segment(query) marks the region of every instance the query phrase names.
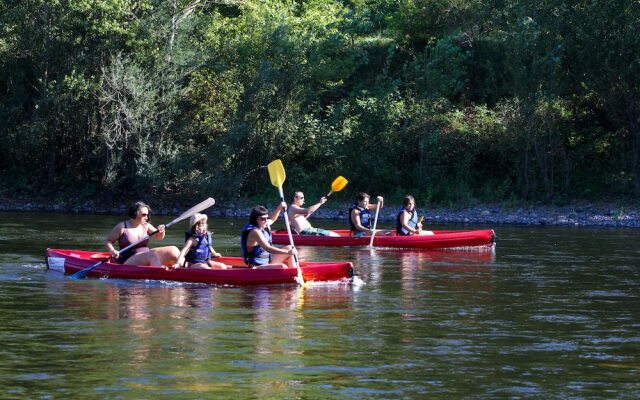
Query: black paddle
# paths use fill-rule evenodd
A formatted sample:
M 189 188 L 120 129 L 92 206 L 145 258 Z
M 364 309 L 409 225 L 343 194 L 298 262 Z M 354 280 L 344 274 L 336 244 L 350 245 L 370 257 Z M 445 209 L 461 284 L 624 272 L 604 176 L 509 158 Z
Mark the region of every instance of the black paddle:
M 216 201 L 212 198 L 208 198 L 208 199 L 191 208 L 172 221 L 165 225 L 165 229 L 174 224 L 192 216 L 193 215 L 214 205 Z M 84 279 L 88 273 L 102 264 L 112 258 L 112 256 L 110 256 L 89 267 L 70 275 L 71 278 L 76 279 Z M 118 251 L 121 253 L 132 248 L 160 231 L 156 229 L 152 233 L 141 238 L 137 241 Z

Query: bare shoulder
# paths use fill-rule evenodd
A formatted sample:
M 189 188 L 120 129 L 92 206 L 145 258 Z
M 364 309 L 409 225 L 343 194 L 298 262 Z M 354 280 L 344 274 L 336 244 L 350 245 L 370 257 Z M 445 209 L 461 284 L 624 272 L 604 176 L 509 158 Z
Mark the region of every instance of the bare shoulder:
M 113 227 L 107 236 L 107 240 L 112 242 L 116 240 L 124 231 L 124 222 L 119 222 Z
M 290 212 L 293 214 L 299 214 L 304 213 L 307 211 L 306 209 L 296 205 L 294 205 L 293 204 L 289 206 Z
M 255 240 L 261 236 L 260 234 L 259 236 L 259 229 L 255 228 L 250 230 L 249 231 L 247 236 L 248 240 Z
M 123 221 L 119 222 L 112 228 L 112 231 L 120 231 L 124 230 L 125 226 L 125 222 Z

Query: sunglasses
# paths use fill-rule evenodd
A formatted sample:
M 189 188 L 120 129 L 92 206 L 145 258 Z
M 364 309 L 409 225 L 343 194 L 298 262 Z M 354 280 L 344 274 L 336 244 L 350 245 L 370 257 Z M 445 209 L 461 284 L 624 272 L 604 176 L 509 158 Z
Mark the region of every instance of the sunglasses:
M 257 218 L 260 220 L 265 221 L 268 219 L 268 216 L 262 216 Z
M 294 196 L 297 198 L 302 199 L 306 198 L 303 196 Z
M 140 215 L 143 217 L 147 217 L 150 215 L 147 213 L 141 213 Z

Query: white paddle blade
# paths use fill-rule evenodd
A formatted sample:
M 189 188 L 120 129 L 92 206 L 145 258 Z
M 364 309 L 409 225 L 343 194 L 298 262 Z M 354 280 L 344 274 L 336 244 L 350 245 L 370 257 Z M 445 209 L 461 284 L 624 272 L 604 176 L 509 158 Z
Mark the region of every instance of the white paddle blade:
M 188 218 L 197 213 L 209 208 L 215 204 L 215 200 L 210 197 L 197 205 L 191 208 L 165 226 L 169 226 Z

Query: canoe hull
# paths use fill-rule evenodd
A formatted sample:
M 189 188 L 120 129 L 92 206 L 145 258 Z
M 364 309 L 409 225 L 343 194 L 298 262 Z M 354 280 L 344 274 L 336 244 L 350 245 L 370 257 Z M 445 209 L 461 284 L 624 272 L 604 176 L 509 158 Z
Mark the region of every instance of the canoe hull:
M 390 248 L 419 249 L 434 249 L 491 246 L 495 244 L 495 233 L 491 228 L 481 230 L 435 230 L 433 235 L 393 236 L 374 236 L 374 247 Z M 333 230 L 342 236 L 338 237 L 302 235 L 294 234 L 293 238 L 296 246 L 368 246 L 372 238 L 368 237 L 355 238 L 350 236 L 349 230 Z M 282 230 L 273 233 L 273 243 L 278 244 L 289 244 L 289 239 L 286 231 Z
M 184 268 L 167 270 L 163 267 L 157 266 L 145 266 L 123 265 L 105 262 L 88 273 L 88 277 L 147 280 L 160 280 L 238 286 L 280 284 L 296 284 L 297 268 L 253 269 L 244 267 L 244 261 L 239 257 L 221 257 L 218 261 L 237 267 L 228 269 L 190 269 Z M 53 249 L 46 249 L 47 265 L 49 269 L 71 274 L 94 265 L 105 257 L 104 253 L 75 250 Z M 305 281 L 338 281 L 351 279 L 353 275 L 353 265 L 349 262 L 304 262 L 300 262 Z

